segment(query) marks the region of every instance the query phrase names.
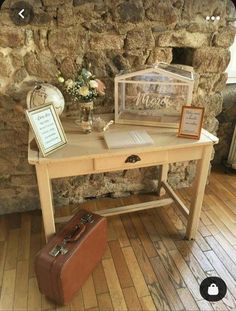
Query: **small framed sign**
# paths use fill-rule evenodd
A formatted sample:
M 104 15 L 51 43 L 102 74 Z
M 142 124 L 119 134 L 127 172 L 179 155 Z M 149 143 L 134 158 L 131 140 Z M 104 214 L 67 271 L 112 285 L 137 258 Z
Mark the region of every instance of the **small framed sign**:
M 184 106 L 182 108 L 181 118 L 179 128 L 178 136 L 187 138 L 198 139 L 200 138 L 203 120 L 204 112 L 204 108 L 200 107 Z
M 50 104 L 27 110 L 26 111 L 26 116 L 29 123 L 34 133 L 37 144 L 43 155 L 45 158 L 49 154 L 57 150 L 67 144 L 67 141 L 64 130 L 54 107 L 52 104 Z

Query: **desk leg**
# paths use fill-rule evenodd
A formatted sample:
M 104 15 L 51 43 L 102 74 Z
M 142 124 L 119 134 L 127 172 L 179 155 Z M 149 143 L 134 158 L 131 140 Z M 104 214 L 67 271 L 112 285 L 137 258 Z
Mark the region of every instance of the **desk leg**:
M 162 183 L 162 181 L 167 181 L 167 177 L 169 168 L 169 164 L 164 164 L 160 166 L 159 170 L 158 187 L 157 192 L 158 196 L 163 196 L 165 193 L 164 187 L 163 189 L 161 185 Z
M 45 235 L 46 243 L 50 237 L 51 236 L 55 233 L 54 211 L 52 201 L 51 181 L 48 174 L 47 166 L 45 165 L 36 165 L 36 169 L 38 184 L 40 199 L 42 212 L 43 220 Z
M 205 147 L 204 147 L 202 159 L 198 161 L 195 180 L 193 186 L 192 192 L 192 196 L 188 220 L 186 234 L 187 239 L 193 239 L 195 238 L 198 227 L 200 216 L 202 205 L 204 195 L 205 187 L 208 175 L 211 157 L 213 146 L 207 146 Z

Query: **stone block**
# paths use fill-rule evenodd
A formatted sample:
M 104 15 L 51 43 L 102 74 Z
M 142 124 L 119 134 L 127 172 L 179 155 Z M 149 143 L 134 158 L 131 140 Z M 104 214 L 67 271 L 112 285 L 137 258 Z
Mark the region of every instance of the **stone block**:
M 65 57 L 62 62 L 60 66 L 60 70 L 62 74 L 66 79 L 75 77 L 76 73 L 77 73 L 76 64 L 76 60 L 71 57 Z
M 16 166 L 19 164 L 20 160 L 17 156 L 17 146 L 16 148 L 12 147 L 12 146 L 14 142 L 11 144 L 9 142 L 9 146 L 6 150 L 6 148 L 4 148 L 7 144 L 3 141 L 7 138 L 1 138 L 2 136 L 0 137 L 2 144 L 0 144 L 1 153 L 0 156 L 0 176 L 7 175 L 11 175 L 15 173 L 16 171 Z M 7 136 L 9 140 L 10 136 L 5 135 L 5 137 Z
M 136 26 L 134 23 L 128 22 L 124 23 L 120 22 L 117 22 L 113 23 L 114 28 L 117 33 L 122 35 L 126 35 L 129 31 L 133 30 L 137 27 Z
M 30 175 L 26 174 L 28 175 L 15 175 L 11 176 L 11 181 L 12 185 L 19 186 L 30 186 L 37 185 L 37 182 L 36 175 Z
M 8 188 L 0 189 L 0 196 L 2 200 L 5 199 L 7 199 L 5 200 L 12 198 L 10 197 L 14 197 L 17 194 L 15 188 L 11 187 L 10 189 L 10 187 Z
M 177 9 L 173 6 L 170 0 L 160 1 L 152 0 L 150 1 L 146 1 L 145 5 L 146 7 L 146 17 L 152 21 L 156 21 L 160 25 L 173 29 L 177 23 L 180 16 L 180 14 Z
M 13 49 L 9 55 L 10 55 L 12 65 L 14 68 L 16 70 L 24 66 L 24 61 L 21 53 L 18 49 L 14 49 L 14 51 Z
M 8 95 L 8 98 L 11 98 L 10 102 L 8 99 L 7 101 L 4 105 L 4 108 L 9 111 L 15 108 L 16 103 L 22 105 L 22 107 L 26 108 L 26 99 L 25 101 L 28 92 L 35 86 L 36 81 L 38 81 L 38 79 L 34 77 L 34 78 L 30 80 L 31 79 L 24 80 L 23 83 L 21 83 L 17 85 L 16 83 L 10 86 L 6 91 L 6 95 Z M 1 99 L 0 102 L 1 104 Z
M 168 176 L 168 183 L 175 189 L 179 187 L 180 187 L 181 182 L 181 178 L 179 174 L 175 173 L 169 173 Z
M 25 158 L 21 158 L 17 166 L 16 165 L 16 170 L 15 174 L 35 174 L 35 168 L 34 166 L 29 164 L 28 161 L 27 157 L 23 157 Z M 26 146 L 26 151 L 27 149 L 27 144 Z
M 82 50 L 84 50 L 85 40 L 86 40 L 86 36 L 83 29 L 79 29 L 78 26 L 75 30 L 75 28 L 61 29 L 56 29 L 49 31 L 48 36 L 48 44 L 49 48 L 53 54 L 66 55 L 70 55 L 74 53 L 76 53 L 77 49 L 81 51 Z
M 0 133 L 0 148 L 3 149 L 15 147 L 18 147 L 16 146 L 22 143 L 19 140 L 18 134 L 13 130 L 5 130 Z
M 49 80 L 53 78 L 55 79 L 56 75 L 58 71 L 57 64 L 56 66 L 55 60 L 50 53 L 48 53 L 28 52 L 24 58 L 25 66 L 26 69 L 29 74 L 40 78 L 42 80 Z
M 193 106 L 201 107 L 205 107 L 205 116 L 207 116 L 207 118 L 215 117 L 215 116 L 219 115 L 222 110 L 223 100 L 222 94 L 220 93 L 213 93 L 212 95 L 208 95 L 205 93 L 204 93 L 200 95 L 195 95 L 193 96 L 193 100 L 192 102 Z
M 176 31 L 169 31 L 155 35 L 156 39 L 156 46 L 165 47 L 181 47 L 200 48 L 206 46 L 208 46 L 210 41 L 210 35 L 205 33 L 192 33 L 188 32 L 185 30 L 180 30 Z
M 143 177 L 141 173 L 140 169 L 133 169 L 131 170 L 127 170 L 125 175 L 125 179 L 129 180 L 130 181 L 135 180 L 135 182 L 142 182 L 142 179 Z
M 232 138 L 235 125 L 236 115 L 236 91 L 235 84 L 228 84 L 225 88 L 222 93 L 223 97 L 223 108 L 221 113 L 217 117 L 219 123 L 219 128 L 217 132 L 217 136 L 219 137 L 219 144 L 215 146 L 216 153 L 214 163 L 221 164 L 223 160 L 227 159 Z M 209 122 L 209 119 L 206 121 Z
M 4 200 L 1 205 L 0 215 L 9 214 L 15 212 L 23 212 L 31 210 L 35 210 L 40 208 L 40 203 L 38 197 L 33 197 L 25 196 L 24 198 L 20 198 L 17 194 L 17 196 L 12 197 L 9 199 Z
M 13 99 L 12 98 L 12 97 L 0 93 L 0 120 L 5 122 L 5 118 L 4 116 L 9 113 L 9 110 L 13 110 L 12 109 L 15 103 Z
M 192 182 L 194 178 L 195 172 L 194 168 L 190 168 L 190 166 L 194 166 L 195 165 L 193 161 L 189 161 L 191 162 L 178 163 L 174 163 L 169 165 L 168 181 L 173 188 L 180 188 L 189 186 Z
M 216 74 L 207 73 L 205 74 L 201 74 L 199 80 L 198 88 L 203 90 L 207 93 L 214 92 L 221 92 L 225 87 L 227 79 L 227 75 L 226 73 Z
M 116 53 L 114 54 L 117 54 L 112 56 L 112 61 L 118 70 L 119 71 L 123 70 L 127 70 L 130 69 L 130 65 L 128 61 L 123 55 Z
M 219 126 L 219 121 L 214 117 L 208 117 L 207 115 L 207 118 L 204 118 L 203 126 L 204 128 L 205 129 L 214 135 L 217 135 L 218 137 L 217 133 Z
M 69 5 L 67 6 L 61 6 L 58 8 L 57 17 L 57 22 L 59 27 L 68 27 L 74 25 L 75 21 L 74 17 L 74 13 L 72 8 L 73 7 Z
M 73 6 L 80 6 L 85 4 L 92 3 L 93 4 L 97 2 L 98 1 L 92 0 L 73 0 Z
M 196 173 L 196 163 L 195 163 L 192 161 L 191 160 L 188 164 L 188 166 L 186 168 L 186 174 L 189 179 L 190 177 L 190 179 L 192 182 L 194 178 Z
M 5 0 L 1 8 L 4 9 L 8 9 L 15 3 L 19 2 L 19 0 Z M 42 1 L 40 0 L 27 0 L 27 3 L 34 7 L 35 9 L 35 7 L 39 8 L 37 7 L 42 7 Z
M 94 20 L 98 23 L 104 19 L 106 21 L 108 7 L 107 6 L 104 2 L 103 0 L 99 0 L 95 1 L 94 0 L 88 1 L 84 0 L 86 1 L 79 1 L 76 5 L 74 1 L 74 6 L 73 10 L 75 15 L 75 21 L 79 24 L 84 23 L 84 27 L 92 21 Z
M 8 175 L 12 174 L 13 168 L 13 167 L 10 161 L 9 161 L 1 156 L 0 157 L 0 173 L 1 175 L 6 174 L 4 175 L 10 174 Z
M 0 30 L 0 46 L 4 48 L 18 48 L 24 45 L 25 41 L 25 32 L 23 29 L 19 28 L 9 28 L 1 27 Z
M 185 2 L 183 7 L 182 16 L 183 21 L 185 19 L 192 22 L 194 21 L 199 22 L 201 22 L 205 20 L 206 16 L 220 16 L 221 18 L 220 22 L 214 22 L 219 24 L 220 25 L 225 22 L 227 1 L 223 0 L 206 1 L 204 0 L 189 0 Z
M 8 174 L 3 174 L 5 175 L 0 175 L 0 187 L 1 189 L 10 187 L 11 186 L 11 182 L 10 179 L 11 181 L 11 176 Z
M 233 118 L 236 118 L 236 104 L 235 106 L 236 100 L 236 85 L 235 83 L 233 84 L 227 84 L 227 85 L 223 91 L 222 93 L 224 100 L 224 115 L 226 115 L 226 118 L 232 118 L 232 114 L 233 114 Z M 233 119 L 230 120 L 233 121 Z
M 97 99 L 95 102 L 94 109 L 94 113 L 100 115 L 106 113 L 113 113 L 114 111 L 114 79 L 110 78 L 111 79 L 106 78 L 102 78 L 102 81 L 105 83 L 106 87 L 106 92 L 105 96 L 97 98 Z
M 213 37 L 213 45 L 217 47 L 224 47 L 228 48 L 229 47 L 233 44 L 236 32 L 236 29 L 233 27 L 223 27 L 225 28 L 221 28 L 217 34 Z
M 130 196 L 130 192 L 128 191 L 116 191 L 110 194 L 110 197 L 115 199 L 118 198 L 125 198 Z
M 221 48 L 210 47 L 206 48 L 201 48 L 194 51 L 193 56 L 193 65 L 195 70 L 199 73 L 221 73 L 225 71 L 229 63 L 230 59 L 230 53 L 227 49 Z
M 145 15 L 145 11 L 143 7 L 143 4 L 141 0 L 129 0 L 131 1 L 121 3 L 121 4 L 117 6 L 115 13 L 115 15 L 120 21 L 125 22 L 140 22 L 144 20 Z
M 69 198 L 65 198 L 59 195 L 55 195 L 54 201 L 55 207 L 56 205 L 58 209 L 58 207 L 68 206 L 70 204 L 70 200 Z M 83 202 L 79 202 L 77 203 L 81 203 Z
M 0 52 L 0 76 L 7 78 L 9 78 L 12 73 L 13 69 L 9 59 L 9 57 L 4 56 L 4 54 Z
M 3 27 L 1 26 L 15 27 L 15 26 L 10 17 L 9 10 L 7 10 L 1 9 L 0 12 L 0 26 Z
M 3 101 L 8 102 L 8 103 L 10 107 L 8 111 L 6 108 L 0 110 L 0 121 L 3 121 L 5 124 L 5 128 L 10 130 L 14 130 L 18 135 L 20 131 L 22 136 L 22 133 L 27 134 L 28 130 L 28 123 L 23 113 L 19 114 L 19 110 L 15 110 L 14 112 L 14 105 L 16 105 L 13 98 L 11 97 L 5 96 L 1 96 L 0 94 L 0 104 L 2 100 Z
M 147 61 L 147 64 L 153 64 L 159 62 L 163 62 L 170 63 L 172 60 L 172 49 L 170 48 L 153 48 L 155 49 L 151 50 L 150 55 Z
M 210 22 L 206 22 L 206 20 L 202 19 L 201 21 L 188 23 L 185 26 L 187 31 L 191 32 L 208 33 L 212 33 L 218 30 L 218 24 Z
M 107 57 L 105 53 L 105 51 L 98 51 L 94 52 L 93 51 L 85 53 L 83 62 L 83 66 L 87 67 L 90 63 L 91 65 L 91 70 L 94 74 L 95 76 L 99 78 L 108 77 L 112 75 L 114 71 L 115 68 L 116 72 L 117 70 L 114 65 L 113 65 L 114 69 L 112 69 L 110 64 L 110 60 Z
M 73 2 L 73 0 L 42 0 L 43 5 L 46 6 L 58 6 L 66 4 L 72 4 Z
M 14 73 L 13 78 L 14 82 L 18 84 L 19 83 L 23 82 L 24 78 L 25 80 L 28 75 L 27 71 L 23 68 L 22 68 L 18 70 Z
M 154 48 L 155 44 L 155 42 L 151 29 L 147 28 L 145 29 L 143 29 L 133 30 L 129 32 L 128 31 L 127 37 L 125 43 L 125 48 L 129 50 L 142 49 L 150 50 L 150 49 Z
M 44 11 L 44 10 L 40 8 L 38 9 L 34 9 L 34 18 L 31 23 L 32 26 L 49 26 L 54 23 L 53 16 L 49 13 Z
M 89 41 L 91 50 L 119 50 L 123 48 L 124 44 L 124 37 L 123 35 L 107 34 L 99 35 L 101 34 L 92 34 Z
M 127 59 L 132 69 L 133 68 L 139 68 L 143 66 L 147 63 L 147 60 L 150 56 L 151 51 L 149 50 L 141 49 L 143 50 L 134 49 L 136 50 L 126 50 L 125 54 L 124 54 L 126 59 Z
M 118 26 L 117 28 L 117 24 L 114 24 L 110 21 L 106 21 L 100 20 L 99 22 L 95 19 L 91 19 L 91 21 L 87 21 L 82 23 L 82 26 L 87 30 L 97 33 L 109 33 L 115 32 L 119 34 L 124 34 L 128 31 L 126 27 L 124 28 L 126 29 L 125 33 L 122 33 L 121 29 Z

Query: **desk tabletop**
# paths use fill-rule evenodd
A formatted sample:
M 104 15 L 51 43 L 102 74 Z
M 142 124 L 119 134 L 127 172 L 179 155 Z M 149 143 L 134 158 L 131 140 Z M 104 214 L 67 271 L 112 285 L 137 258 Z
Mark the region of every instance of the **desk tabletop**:
M 178 129 L 156 127 L 114 124 L 109 129 L 109 131 L 113 132 L 117 131 L 146 130 L 148 134 L 152 137 L 155 145 L 128 148 L 114 149 L 108 149 L 104 139 L 104 132 L 93 132 L 89 134 L 85 134 L 77 127 L 72 119 L 64 119 L 62 122 L 68 141 L 67 145 L 44 158 L 38 150 L 38 149 L 32 146 L 33 135 L 30 130 L 29 137 L 28 160 L 30 164 L 45 163 L 51 163 L 53 162 L 71 160 L 79 158 L 102 158 L 107 156 L 124 154 L 125 153 L 151 152 L 153 151 L 184 148 L 218 143 L 218 138 L 202 128 L 201 136 L 199 140 L 183 138 L 177 137 Z

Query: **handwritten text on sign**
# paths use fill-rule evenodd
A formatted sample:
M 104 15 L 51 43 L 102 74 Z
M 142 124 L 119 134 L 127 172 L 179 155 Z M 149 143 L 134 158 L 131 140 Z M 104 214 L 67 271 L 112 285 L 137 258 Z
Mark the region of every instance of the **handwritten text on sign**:
M 191 109 L 185 109 L 184 112 L 183 116 L 182 127 L 181 131 L 185 134 L 194 135 L 198 135 L 199 131 L 199 127 L 201 123 L 202 114 L 202 110 L 194 110 L 190 108 Z
M 145 106 L 145 108 L 152 108 L 156 107 L 165 108 L 169 106 L 170 102 L 170 96 L 160 96 L 159 94 L 151 93 L 143 93 L 139 92 L 136 98 L 136 106 Z
M 44 144 L 45 149 L 48 149 L 52 147 L 61 142 L 61 138 L 57 128 L 51 111 L 49 107 L 48 109 L 33 115 L 33 119 L 38 129 L 43 146 Z

